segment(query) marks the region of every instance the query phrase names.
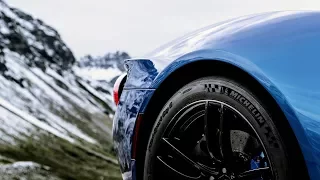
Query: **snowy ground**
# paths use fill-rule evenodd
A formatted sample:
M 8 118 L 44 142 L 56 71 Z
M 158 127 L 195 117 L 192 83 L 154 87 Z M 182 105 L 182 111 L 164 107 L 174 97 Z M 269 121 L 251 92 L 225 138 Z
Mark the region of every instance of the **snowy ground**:
M 56 176 L 48 174 L 50 169 L 48 166 L 43 166 L 33 162 L 29 161 L 23 162 L 25 161 L 21 161 L 21 162 L 10 163 L 2 165 L 0 165 L 0 168 L 1 180 L 11 180 L 15 179 L 28 180 L 44 180 L 42 179 L 51 180 L 60 180 L 62 179 Z

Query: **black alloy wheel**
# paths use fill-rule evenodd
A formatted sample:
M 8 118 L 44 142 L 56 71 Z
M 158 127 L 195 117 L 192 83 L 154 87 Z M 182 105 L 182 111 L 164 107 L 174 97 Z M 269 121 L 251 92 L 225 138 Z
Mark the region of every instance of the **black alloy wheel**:
M 240 180 L 244 179 L 257 180 L 283 180 L 290 179 L 291 170 L 289 166 L 288 154 L 286 152 L 286 148 L 271 117 L 262 104 L 257 98 L 242 86 L 231 80 L 219 77 L 207 77 L 191 82 L 179 90 L 167 103 L 163 108 L 155 123 L 149 139 L 145 160 L 144 177 L 145 180 L 173 179 L 182 180 L 194 179 L 205 180 Z
M 167 129 L 161 140 L 163 145 L 157 156 L 159 168 L 165 168 L 170 169 L 174 174 L 169 173 L 171 177 L 178 175 L 186 179 L 231 179 L 258 178 L 269 179 L 272 175 L 272 170 L 269 164 L 268 158 L 264 155 L 266 151 L 256 133 L 244 117 L 232 107 L 220 101 L 208 100 L 201 100 L 186 106 L 175 115 L 174 119 Z M 232 124 L 233 121 L 240 121 L 236 124 Z

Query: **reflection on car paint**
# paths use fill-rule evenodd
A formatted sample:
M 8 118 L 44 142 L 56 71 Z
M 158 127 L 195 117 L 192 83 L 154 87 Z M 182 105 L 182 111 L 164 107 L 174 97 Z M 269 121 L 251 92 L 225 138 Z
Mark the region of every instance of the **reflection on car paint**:
M 127 81 L 126 81 L 124 89 L 141 88 L 145 88 L 149 87 L 155 78 L 158 74 L 158 72 L 154 65 L 152 61 L 145 59 L 140 59 L 138 60 L 134 60 L 126 61 L 126 65 L 128 69 Z
M 131 170 L 131 153 L 132 137 L 135 123 L 137 115 L 142 104 L 144 100 L 151 96 L 154 90 L 124 90 L 121 96 L 117 111 L 114 118 L 113 133 L 114 144 L 118 154 L 121 171 L 124 172 Z

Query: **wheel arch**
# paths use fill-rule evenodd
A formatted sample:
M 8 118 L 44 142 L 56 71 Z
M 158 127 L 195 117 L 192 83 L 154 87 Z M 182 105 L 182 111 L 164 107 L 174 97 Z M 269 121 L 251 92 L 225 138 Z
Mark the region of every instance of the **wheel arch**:
M 280 119 L 276 122 L 276 126 L 286 131 L 279 132 L 283 138 L 284 136 L 285 142 L 291 141 L 289 145 L 292 149 L 291 153 L 295 155 L 299 154 L 296 159 L 302 163 L 304 160 L 303 154 L 299 143 L 301 140 L 305 142 L 306 137 L 299 121 L 289 103 L 285 99 L 282 93 L 261 73 L 256 74 L 257 71 L 250 71 L 247 64 L 243 66 L 230 62 L 219 59 L 199 59 L 190 61 L 178 67 L 170 72 L 166 72 L 166 68 L 160 75 L 161 79 L 154 84 L 155 91 L 150 100 L 149 99 L 144 110 L 144 116 L 139 128 L 137 145 L 136 164 L 136 171 L 137 179 L 142 179 L 145 152 L 152 127 L 160 111 L 169 98 L 178 90 L 186 84 L 201 77 L 212 76 L 220 76 L 229 78 L 243 85 L 257 96 L 259 100 L 267 106 L 266 108 L 273 118 Z M 297 169 L 306 168 L 306 163 L 303 164 L 296 167 Z M 162 77 L 164 73 L 167 77 Z M 296 122 L 289 122 L 288 118 L 292 121 Z M 299 137 L 295 136 L 299 133 Z M 266 89 L 266 83 L 268 86 Z

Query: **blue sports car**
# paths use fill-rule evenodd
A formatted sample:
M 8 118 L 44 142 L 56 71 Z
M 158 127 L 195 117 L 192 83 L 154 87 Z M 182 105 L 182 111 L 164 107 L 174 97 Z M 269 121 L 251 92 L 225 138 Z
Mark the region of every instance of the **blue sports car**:
M 114 117 L 113 132 L 114 143 L 119 158 L 123 179 L 128 180 L 196 179 L 205 180 L 236 180 L 241 179 L 262 180 L 320 179 L 320 16 L 320 12 L 303 12 L 289 11 L 256 14 L 237 18 L 218 23 L 191 33 L 167 44 L 142 58 L 126 60 L 127 74 L 118 78 L 114 88 L 114 98 L 118 108 Z

